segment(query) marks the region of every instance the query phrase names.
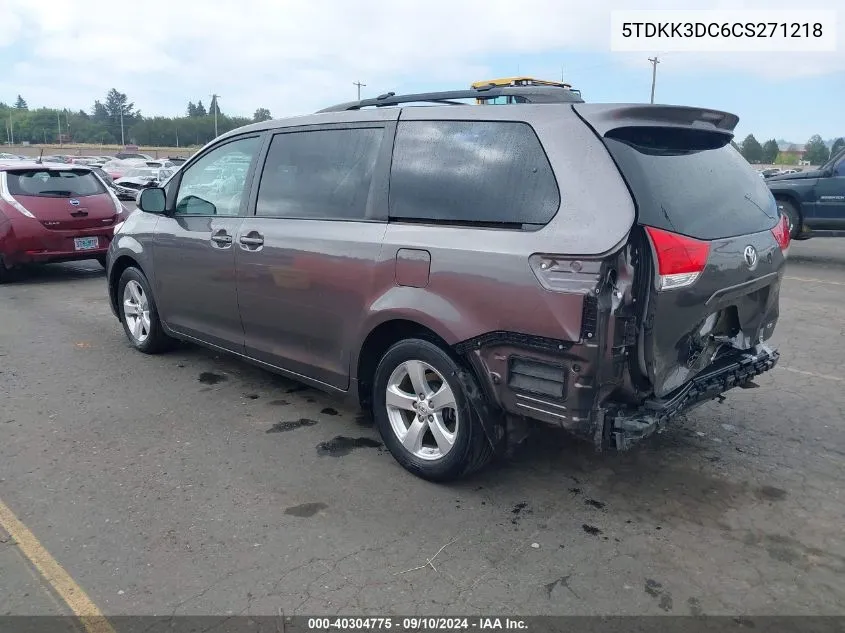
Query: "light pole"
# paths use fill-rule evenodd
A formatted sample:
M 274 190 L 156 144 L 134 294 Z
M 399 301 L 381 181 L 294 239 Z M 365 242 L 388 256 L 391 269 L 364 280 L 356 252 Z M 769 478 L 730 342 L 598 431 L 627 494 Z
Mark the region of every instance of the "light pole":
M 215 139 L 218 135 L 218 122 L 217 113 L 219 109 L 218 101 L 220 96 L 216 94 L 212 94 L 211 107 L 213 111 L 214 121 L 214 133 Z
M 9 119 L 10 141 L 10 146 L 15 144 L 14 143 L 14 135 L 13 126 L 12 111 L 10 107 L 9 114 Z
M 653 104 L 654 102 L 654 97 L 656 81 L 656 71 L 657 65 L 660 61 L 658 56 L 648 58 L 648 61 L 652 63 L 653 67 L 653 72 L 651 90 L 651 96 L 650 103 Z
M 361 99 L 361 87 L 366 87 L 366 84 L 361 83 L 360 81 L 353 82 L 353 83 L 357 88 L 357 93 L 358 101 L 362 100 Z
M 125 147 L 124 125 L 124 121 L 123 114 L 124 105 L 122 102 L 120 105 L 120 114 L 121 136 L 121 145 Z

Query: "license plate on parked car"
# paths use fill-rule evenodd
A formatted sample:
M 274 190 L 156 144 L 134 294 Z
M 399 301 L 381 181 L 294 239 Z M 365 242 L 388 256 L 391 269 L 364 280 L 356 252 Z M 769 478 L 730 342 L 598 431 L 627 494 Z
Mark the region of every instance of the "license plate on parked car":
M 98 248 L 98 237 L 84 237 L 82 238 L 74 238 L 75 250 L 80 251 L 89 250 Z

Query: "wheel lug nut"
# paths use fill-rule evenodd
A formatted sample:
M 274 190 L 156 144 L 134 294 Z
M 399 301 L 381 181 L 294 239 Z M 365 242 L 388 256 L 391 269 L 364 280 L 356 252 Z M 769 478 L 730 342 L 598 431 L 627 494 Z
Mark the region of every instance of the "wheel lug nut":
M 431 422 L 435 421 L 434 420 L 433 414 L 428 416 L 428 421 Z

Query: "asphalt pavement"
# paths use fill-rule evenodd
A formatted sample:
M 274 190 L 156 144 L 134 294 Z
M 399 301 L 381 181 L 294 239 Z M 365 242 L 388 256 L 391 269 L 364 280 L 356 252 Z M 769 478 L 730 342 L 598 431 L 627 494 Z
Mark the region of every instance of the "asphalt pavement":
M 385 451 L 369 419 L 333 398 L 227 357 L 187 344 L 164 356 L 146 356 L 131 350 L 106 301 L 104 272 L 93 262 L 45 266 L 0 289 L 0 501 L 105 614 L 476 614 L 845 614 L 845 531 L 845 394 L 842 369 L 845 333 L 845 240 L 819 239 L 794 244 L 781 297 L 781 316 L 774 340 L 783 353 L 779 367 L 758 379 L 759 389 L 732 391 L 724 402 L 705 405 L 629 453 L 600 455 L 551 429 L 535 433 L 513 458 L 451 486 L 426 483 L 403 471 Z M 0 528 L 0 614 L 66 613 L 68 609 L 16 540 Z

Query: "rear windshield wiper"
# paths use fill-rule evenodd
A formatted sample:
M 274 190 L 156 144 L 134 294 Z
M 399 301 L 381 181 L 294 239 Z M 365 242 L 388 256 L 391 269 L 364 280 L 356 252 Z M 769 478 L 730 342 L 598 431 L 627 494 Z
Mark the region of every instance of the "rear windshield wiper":
M 73 195 L 73 192 L 68 190 L 46 190 L 39 193 L 43 195 L 46 194 L 69 197 Z

